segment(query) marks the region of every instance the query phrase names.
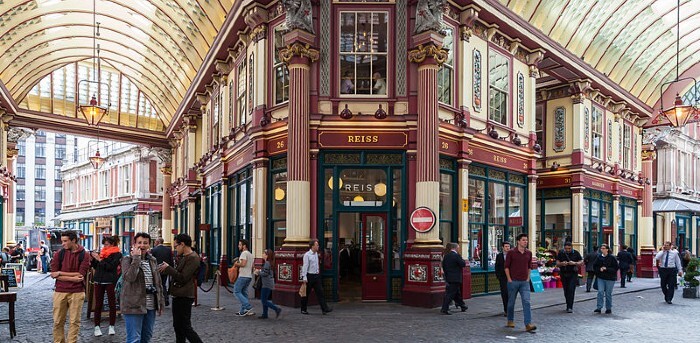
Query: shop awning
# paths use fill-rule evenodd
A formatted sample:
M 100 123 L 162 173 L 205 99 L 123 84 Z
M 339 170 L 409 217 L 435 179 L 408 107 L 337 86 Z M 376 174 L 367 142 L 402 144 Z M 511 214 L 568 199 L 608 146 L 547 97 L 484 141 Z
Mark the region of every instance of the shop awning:
M 653 212 L 696 212 L 700 213 L 700 203 L 696 203 L 678 199 L 672 198 L 665 198 L 661 199 L 657 199 L 653 201 Z
M 70 221 L 74 220 L 90 218 L 109 217 L 115 216 L 125 212 L 133 211 L 136 206 L 135 204 L 130 204 L 126 205 L 121 205 L 103 208 L 72 212 L 67 213 L 63 213 L 55 217 L 54 216 L 54 221 Z

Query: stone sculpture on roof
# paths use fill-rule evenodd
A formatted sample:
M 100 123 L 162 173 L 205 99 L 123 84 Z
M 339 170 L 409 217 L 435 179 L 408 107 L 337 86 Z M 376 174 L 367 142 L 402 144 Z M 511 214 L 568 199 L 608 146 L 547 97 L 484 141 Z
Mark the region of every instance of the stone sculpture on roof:
M 416 18 L 414 35 L 420 33 L 427 31 L 441 31 L 443 27 L 443 20 L 442 18 L 446 0 L 419 0 L 416 9 Z
M 312 5 L 310 0 L 281 0 L 282 4 L 286 11 L 286 25 L 289 30 L 300 29 L 315 34 L 312 23 Z

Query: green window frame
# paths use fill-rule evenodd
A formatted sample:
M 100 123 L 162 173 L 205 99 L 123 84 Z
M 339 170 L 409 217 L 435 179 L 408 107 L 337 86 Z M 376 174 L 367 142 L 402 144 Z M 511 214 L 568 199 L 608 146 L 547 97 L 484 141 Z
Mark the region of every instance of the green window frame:
M 231 259 L 239 255 L 238 242 L 242 239 L 247 239 L 249 244 L 248 250 L 253 252 L 253 241 L 251 240 L 252 228 L 252 215 L 251 200 L 253 188 L 252 187 L 252 167 L 248 166 L 240 170 L 229 177 L 229 183 L 228 190 L 229 194 L 228 239 L 228 251 L 232 251 L 233 255 L 228 257 Z
M 286 237 L 286 211 L 287 189 L 287 156 L 281 156 L 270 160 L 270 169 L 268 181 L 268 199 L 267 214 L 268 222 L 267 229 L 268 231 L 267 248 L 275 250 L 279 249 L 283 244 Z

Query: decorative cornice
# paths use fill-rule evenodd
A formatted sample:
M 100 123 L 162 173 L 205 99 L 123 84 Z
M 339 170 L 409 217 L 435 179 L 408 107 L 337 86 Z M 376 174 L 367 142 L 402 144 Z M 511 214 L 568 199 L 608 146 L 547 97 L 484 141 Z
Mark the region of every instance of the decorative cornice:
M 228 74 L 232 71 L 233 67 L 233 65 L 227 61 L 217 59 L 215 63 L 215 68 L 218 73 L 221 74 L 224 84 L 227 80 Z
M 642 150 L 641 153 L 642 161 L 653 160 L 656 158 L 656 152 L 653 150 Z
M 248 41 L 256 43 L 266 37 L 267 29 L 268 11 L 264 8 L 260 6 L 255 6 L 248 11 L 245 15 L 245 19 L 244 20 L 247 26 L 251 29 L 248 35 Z
M 248 34 L 249 40 L 250 41 L 254 42 L 252 43 L 257 43 L 261 40 L 265 39 L 267 34 L 267 26 L 266 24 L 262 24 L 258 26 L 257 26 L 251 30 L 252 31 Z
M 474 23 L 478 16 L 480 9 L 481 8 L 471 5 L 466 9 L 460 13 L 460 36 L 462 40 L 468 42 L 473 33 Z
M 408 56 L 409 62 L 414 63 L 421 63 L 428 57 L 433 58 L 436 62 L 439 67 L 447 60 L 448 55 L 448 51 L 439 46 L 432 44 L 425 45 L 419 44 L 416 48 L 408 52 Z
M 289 64 L 292 58 L 297 57 L 308 58 L 310 61 L 312 63 L 318 60 L 320 56 L 319 51 L 311 47 L 310 44 L 302 44 L 297 42 L 282 49 L 279 53 L 279 57 L 284 63 Z

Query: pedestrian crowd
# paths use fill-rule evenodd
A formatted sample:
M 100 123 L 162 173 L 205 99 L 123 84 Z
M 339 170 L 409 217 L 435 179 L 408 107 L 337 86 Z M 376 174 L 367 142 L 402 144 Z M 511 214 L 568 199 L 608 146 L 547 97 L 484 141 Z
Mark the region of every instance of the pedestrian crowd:
M 151 341 L 156 318 L 172 303 L 173 326 L 177 342 L 203 342 L 191 325 L 191 310 L 197 285 L 195 277 L 200 270 L 200 258 L 192 246 L 192 238 L 185 233 L 174 236 L 172 249 L 164 245 L 162 239 L 157 239 L 151 249 L 151 237 L 143 232 L 135 234 L 129 255 L 122 256 L 117 237 L 103 237 L 101 251 L 89 252 L 79 244 L 75 232 L 67 231 L 61 234 L 62 249 L 50 256 L 48 248 L 39 255 L 47 271 L 50 262 L 51 277 L 55 279 L 55 289 L 53 297 L 53 342 L 77 342 L 88 270 L 93 269 L 92 281 L 95 298 L 94 336 L 103 336 L 100 325 L 105 294 L 109 308 L 108 335 L 115 335 L 116 308 L 120 309 L 125 321 L 127 343 Z M 606 243 L 594 248 L 584 257 L 575 249 L 570 241 L 566 241 L 563 248 L 555 256 L 563 288 L 567 313 L 573 313 L 575 292 L 579 284 L 579 271 L 586 270 L 586 291 L 598 290 L 595 313 L 612 313 L 612 292 L 619 274 L 621 289 L 631 282 L 637 260 L 634 249 L 623 245 L 615 257 Z M 519 234 L 512 249 L 510 242 L 501 242 L 501 252 L 496 256 L 495 270 L 500 286 L 503 314 L 507 318 L 506 327 L 515 328 L 515 303 L 520 296 L 525 331 L 534 332 L 537 328 L 532 319 L 530 293 L 533 268 L 533 254 L 527 248 L 529 243 L 527 234 Z M 279 318 L 282 309 L 271 300 L 274 287 L 274 252 L 268 248 L 262 253 L 262 268 L 254 269 L 254 259 L 247 240 L 241 239 L 238 244 L 240 254 L 231 268 L 234 269 L 233 292 L 240 305 L 237 316 L 254 316 L 253 307 L 249 300 L 248 290 L 250 285 L 260 292 L 262 311 L 258 319 L 268 319 L 270 309 Z M 466 264 L 456 243 L 447 243 L 440 268 L 447 287 L 440 313 L 450 316 L 450 307 L 453 302 L 463 313 L 469 309 L 462 297 L 462 275 Z M 322 314 L 326 315 L 334 310 L 325 302 L 321 273 L 318 239 L 309 241 L 309 250 L 304 254 L 300 277 L 301 314 L 308 315 L 308 298 L 311 292 L 315 292 Z M 654 258 L 659 273 L 661 287 L 666 303 L 672 304 L 676 282 L 676 275 L 681 276 L 689 260 L 689 252 L 680 253 L 667 241 Z M 65 333 L 66 320 L 69 326 L 67 337 Z M 0 260 L 8 256 L 0 253 Z

